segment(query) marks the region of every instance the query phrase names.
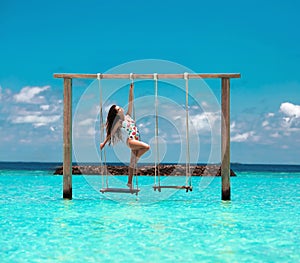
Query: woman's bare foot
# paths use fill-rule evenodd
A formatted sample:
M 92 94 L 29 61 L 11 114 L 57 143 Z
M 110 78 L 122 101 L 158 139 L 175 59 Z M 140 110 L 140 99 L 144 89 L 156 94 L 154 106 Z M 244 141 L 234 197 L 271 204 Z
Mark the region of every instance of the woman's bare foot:
M 132 189 L 132 184 L 128 183 L 127 182 L 127 186 L 131 189 Z

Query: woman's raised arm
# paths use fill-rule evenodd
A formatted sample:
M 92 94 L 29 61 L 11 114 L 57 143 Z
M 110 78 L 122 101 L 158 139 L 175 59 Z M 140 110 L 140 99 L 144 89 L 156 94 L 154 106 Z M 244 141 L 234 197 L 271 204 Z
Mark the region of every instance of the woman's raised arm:
M 132 116 L 133 102 L 133 93 L 134 85 L 132 82 L 130 85 L 129 96 L 128 109 L 127 114 L 131 116 Z

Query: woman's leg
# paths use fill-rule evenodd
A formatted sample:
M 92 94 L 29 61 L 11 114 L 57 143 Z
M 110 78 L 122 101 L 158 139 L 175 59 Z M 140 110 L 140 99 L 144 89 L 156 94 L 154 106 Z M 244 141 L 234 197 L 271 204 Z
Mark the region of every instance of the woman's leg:
M 131 156 L 130 163 L 128 171 L 128 184 L 127 184 L 131 189 L 132 185 L 133 172 L 140 157 L 146 152 L 150 149 L 150 147 L 149 145 L 145 143 L 140 141 L 134 140 L 129 139 L 127 142 L 128 145 L 131 150 Z
M 128 141 L 127 143 L 129 147 L 132 151 L 136 151 L 136 155 L 138 159 L 139 158 L 150 149 L 150 146 L 147 144 L 143 142 L 136 140 L 128 139 Z
M 135 151 L 131 150 L 130 165 L 129 163 L 128 172 L 128 184 L 127 182 L 128 187 L 132 188 L 132 183 L 133 173 L 136 166 L 137 160 L 137 156 L 136 158 L 137 151 Z

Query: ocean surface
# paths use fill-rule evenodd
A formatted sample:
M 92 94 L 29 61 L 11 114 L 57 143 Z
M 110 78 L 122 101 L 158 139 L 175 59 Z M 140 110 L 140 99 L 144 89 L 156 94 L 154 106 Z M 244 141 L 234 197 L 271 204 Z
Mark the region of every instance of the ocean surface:
M 218 262 L 300 262 L 300 165 L 256 165 L 232 164 L 231 168 L 237 173 L 237 177 L 231 177 L 231 202 L 221 202 L 221 177 L 192 177 L 193 191 L 188 193 L 174 190 L 158 192 L 153 190 L 154 177 L 138 177 L 138 186 L 141 190 L 138 196 L 131 194 L 100 194 L 99 189 L 108 183 L 112 187 L 125 187 L 126 176 L 111 177 L 95 176 L 73 176 L 73 200 L 62 199 L 62 176 L 54 176 L 53 171 L 62 163 L 0 163 L 0 262 Z M 187 178 L 183 176 L 176 178 L 162 178 L 161 184 L 180 184 Z

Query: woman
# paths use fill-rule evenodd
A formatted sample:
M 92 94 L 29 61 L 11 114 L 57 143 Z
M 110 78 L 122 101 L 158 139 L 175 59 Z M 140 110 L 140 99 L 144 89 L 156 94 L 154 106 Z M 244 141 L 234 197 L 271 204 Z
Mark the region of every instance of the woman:
M 128 170 L 128 181 L 127 186 L 132 189 L 132 184 L 133 172 L 140 157 L 150 149 L 149 145 L 141 141 L 140 140 L 140 135 L 139 131 L 136 126 L 134 120 L 131 118 L 133 105 L 133 83 L 131 83 L 129 93 L 129 101 L 128 110 L 125 116 L 124 111 L 120 106 L 112 105 L 108 113 L 106 125 L 106 139 L 100 145 L 100 149 L 103 149 L 107 142 L 114 144 L 122 139 L 122 133 L 121 129 L 125 130 L 127 136 L 126 145 L 130 148 L 131 152 L 130 164 Z

